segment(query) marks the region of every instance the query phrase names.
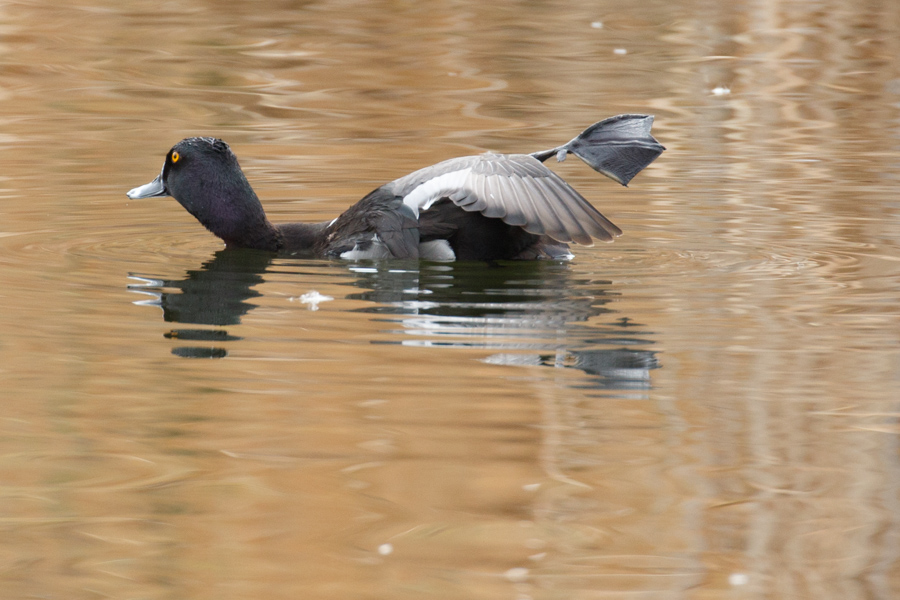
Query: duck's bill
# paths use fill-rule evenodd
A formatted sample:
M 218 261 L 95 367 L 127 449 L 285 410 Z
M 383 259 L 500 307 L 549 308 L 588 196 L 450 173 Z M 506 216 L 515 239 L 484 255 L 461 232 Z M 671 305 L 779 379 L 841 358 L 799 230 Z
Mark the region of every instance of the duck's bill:
M 144 185 L 134 188 L 127 192 L 127 196 L 131 199 L 140 199 L 154 197 L 168 196 L 169 193 L 163 181 L 163 175 L 162 172 L 154 180 Z

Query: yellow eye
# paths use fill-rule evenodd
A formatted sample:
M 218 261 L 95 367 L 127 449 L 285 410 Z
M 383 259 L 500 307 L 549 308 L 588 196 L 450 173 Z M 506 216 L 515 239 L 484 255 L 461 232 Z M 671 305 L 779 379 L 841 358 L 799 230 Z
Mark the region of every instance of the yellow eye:
M 176 163 L 179 161 L 180 157 L 179 153 L 177 152 L 173 152 L 171 157 L 171 161 L 172 163 Z

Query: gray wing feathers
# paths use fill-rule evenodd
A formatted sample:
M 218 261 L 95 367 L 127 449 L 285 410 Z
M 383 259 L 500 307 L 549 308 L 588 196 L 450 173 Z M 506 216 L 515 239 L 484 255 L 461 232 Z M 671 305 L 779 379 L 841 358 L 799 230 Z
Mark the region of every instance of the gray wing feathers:
M 516 204 L 517 210 L 513 211 L 508 210 L 505 216 L 505 221 L 507 224 L 525 227 L 530 224 L 535 230 L 529 230 L 530 233 L 540 234 L 544 234 L 544 226 L 540 224 L 537 218 L 536 205 L 535 199 L 532 195 L 529 186 L 525 185 L 520 176 L 514 174 L 504 181 L 504 190 L 508 195 Z
M 532 156 L 486 154 L 449 160 L 415 172 L 393 182 L 394 193 L 404 198 L 404 203 L 415 211 L 426 210 L 438 199 L 447 198 L 466 211 L 481 212 L 485 217 L 502 219 L 506 224 L 522 227 L 530 233 L 548 236 L 559 242 L 592 245 L 592 238 L 608 241 L 621 234 L 621 230 L 607 219 L 561 178 Z
M 580 203 L 571 201 L 571 194 L 566 194 L 566 191 L 571 191 L 574 195 L 574 190 L 568 190 L 545 180 L 538 180 L 538 184 L 544 192 L 545 195 L 556 200 L 550 205 L 550 209 L 561 224 L 561 231 L 546 233 L 559 241 L 574 241 L 580 244 L 588 245 L 592 244 L 591 236 L 581 222 L 589 214 Z M 604 240 L 612 239 L 611 235 L 600 228 L 597 237 Z M 570 239 L 557 239 L 565 235 Z
M 404 203 L 415 211 L 426 210 L 433 202 L 446 197 L 466 211 L 477 211 L 490 218 L 498 218 L 510 225 L 523 227 L 527 232 L 548 236 L 559 242 L 575 242 L 585 245 L 592 245 L 592 238 L 608 241 L 621 234 L 621 230 L 607 219 L 561 178 L 530 155 L 484 155 L 452 159 L 415 172 L 393 182 L 394 193 L 404 198 Z

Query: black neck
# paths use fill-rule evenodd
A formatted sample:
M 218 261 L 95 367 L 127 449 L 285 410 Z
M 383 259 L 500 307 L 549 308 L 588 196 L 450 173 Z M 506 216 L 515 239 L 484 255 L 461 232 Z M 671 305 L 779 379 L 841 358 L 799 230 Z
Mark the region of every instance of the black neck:
M 316 253 L 325 242 L 324 233 L 330 222 L 322 222 L 320 223 L 292 223 L 277 225 L 275 227 L 282 241 L 281 251 L 296 254 Z
M 276 252 L 280 251 L 284 245 L 282 237 L 278 229 L 267 220 L 258 223 L 254 226 L 241 231 L 239 235 L 235 236 L 220 236 L 225 242 L 227 247 L 238 248 L 246 248 Z

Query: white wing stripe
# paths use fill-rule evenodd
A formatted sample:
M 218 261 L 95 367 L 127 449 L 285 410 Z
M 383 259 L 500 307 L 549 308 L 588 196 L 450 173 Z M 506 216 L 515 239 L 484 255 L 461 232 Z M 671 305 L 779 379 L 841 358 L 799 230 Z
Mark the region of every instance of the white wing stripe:
M 403 198 L 403 202 L 413 210 L 418 218 L 419 210 L 427 210 L 437 200 L 463 188 L 464 183 L 472 168 L 468 168 L 443 174 L 433 178 L 417 186 Z

